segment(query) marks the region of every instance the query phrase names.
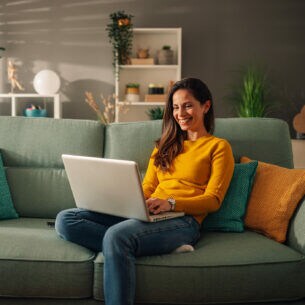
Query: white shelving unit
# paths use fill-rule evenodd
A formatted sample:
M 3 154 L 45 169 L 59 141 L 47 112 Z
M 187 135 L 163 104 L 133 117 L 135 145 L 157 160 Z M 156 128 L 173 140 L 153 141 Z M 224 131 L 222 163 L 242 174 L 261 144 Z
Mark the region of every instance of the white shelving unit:
M 32 93 L 27 94 L 21 93 L 9 93 L 7 94 L 0 94 L 0 98 L 9 98 L 11 101 L 11 116 L 18 116 L 18 105 L 23 104 L 23 105 L 27 104 L 23 101 L 18 100 L 20 99 L 29 98 L 42 99 L 49 98 L 53 99 L 54 108 L 53 118 L 58 119 L 62 117 L 62 109 L 60 101 L 59 94 L 45 95 L 36 94 Z
M 149 119 L 145 112 L 149 109 L 158 106 L 164 106 L 165 102 L 144 102 L 145 94 L 148 94 L 148 87 L 150 83 L 163 86 L 166 92 L 170 81 L 176 81 L 181 79 L 181 60 L 182 38 L 182 33 L 181 28 L 133 28 L 133 43 L 132 56 L 130 57 L 136 58 L 136 53 L 139 48 L 148 48 L 149 50 L 150 57 L 154 57 L 156 63 L 156 57 L 157 51 L 161 49 L 165 45 L 169 45 L 174 52 L 174 61 L 172 65 L 160 65 L 156 64 L 152 65 L 122 65 L 117 67 L 119 70 L 119 78 L 116 78 L 115 83 L 116 106 L 115 113 L 115 122 L 134 121 L 140 121 Z M 125 103 L 125 89 L 127 83 L 140 83 L 140 101 L 136 103 Z M 122 105 L 129 110 L 125 113 L 119 109 Z

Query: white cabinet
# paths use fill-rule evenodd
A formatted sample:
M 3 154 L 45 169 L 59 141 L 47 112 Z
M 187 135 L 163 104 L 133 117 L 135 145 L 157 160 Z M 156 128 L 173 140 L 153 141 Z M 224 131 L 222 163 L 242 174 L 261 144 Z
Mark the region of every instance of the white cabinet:
M 133 41 L 132 58 L 137 58 L 137 50 L 141 49 L 149 49 L 149 57 L 154 58 L 155 65 L 122 65 L 118 67 L 119 71 L 119 75 L 116 79 L 115 84 L 116 106 L 115 117 L 116 122 L 123 121 L 140 121 L 149 119 L 146 113 L 147 109 L 159 106 L 164 106 L 164 101 L 145 102 L 145 96 L 148 92 L 149 84 L 161 85 L 167 93 L 170 80 L 174 82 L 181 79 L 181 32 L 181 28 L 133 28 Z M 139 102 L 125 104 L 125 89 L 127 83 L 136 83 L 140 84 L 140 95 Z M 166 65 L 159 65 L 157 61 L 157 52 L 163 48 L 163 46 L 170 46 L 173 51 L 173 60 L 172 64 Z M 125 112 L 126 108 L 129 111 Z M 123 109 L 119 109 L 123 106 Z
M 53 117 L 57 119 L 61 118 L 62 116 L 62 109 L 60 101 L 59 94 L 45 95 L 36 94 L 32 93 L 10 93 L 6 94 L 0 94 L 0 98 L 7 98 L 11 100 L 11 116 L 14 116 L 23 115 L 22 112 L 26 105 L 31 103 L 28 102 L 24 102 L 25 97 L 27 99 L 32 98 L 31 102 L 35 104 L 35 100 L 39 100 L 50 99 L 53 103 Z

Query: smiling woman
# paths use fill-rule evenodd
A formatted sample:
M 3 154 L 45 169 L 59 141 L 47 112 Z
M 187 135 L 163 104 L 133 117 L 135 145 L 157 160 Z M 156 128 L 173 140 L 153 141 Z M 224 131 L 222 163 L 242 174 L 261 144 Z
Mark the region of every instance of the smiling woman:
M 213 136 L 214 122 L 213 106 L 211 93 L 205 84 L 199 79 L 190 78 L 179 81 L 172 88 L 166 105 L 161 138 L 157 142 L 150 158 L 146 174 L 142 184 L 143 191 L 148 209 L 151 214 L 157 214 L 174 211 L 183 212 L 183 216 L 158 222 L 148 223 L 133 219 L 129 219 L 78 209 L 72 209 L 60 212 L 57 217 L 55 226 L 59 235 L 66 239 L 96 251 L 102 251 L 104 256 L 104 285 L 105 305 L 134 305 L 136 281 L 136 271 L 135 264 L 137 257 L 143 256 L 167 254 L 179 249 L 191 249 L 197 242 L 200 236 L 200 226 L 207 214 L 218 210 L 223 200 L 233 174 L 234 162 L 232 151 L 228 141 Z
M 156 156 L 156 165 L 161 164 L 160 160 L 169 165 L 176 156 L 183 151 L 183 141 L 188 140 L 195 140 L 200 137 L 208 134 L 212 134 L 214 130 L 214 111 L 212 95 L 209 89 L 201 80 L 193 78 L 187 78 L 175 83 L 169 95 L 165 110 L 163 124 L 163 133 L 158 143 L 159 149 L 159 155 Z M 168 168 L 167 164 L 163 169 Z

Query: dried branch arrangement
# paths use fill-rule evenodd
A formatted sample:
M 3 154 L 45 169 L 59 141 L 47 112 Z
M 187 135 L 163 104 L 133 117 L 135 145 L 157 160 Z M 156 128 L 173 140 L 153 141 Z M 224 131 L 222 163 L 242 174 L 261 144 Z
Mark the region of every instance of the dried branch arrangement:
M 96 102 L 93 96 L 92 92 L 85 91 L 85 100 L 88 105 L 94 110 L 97 115 L 98 119 L 105 125 L 114 122 L 115 118 L 115 95 L 109 95 L 106 99 L 101 93 L 101 101 L 103 106 Z M 123 105 L 118 105 L 118 110 L 123 112 L 124 114 L 128 112 L 129 108 L 126 108 L 126 105 L 128 105 L 128 102 L 124 102 Z
M 103 111 L 100 106 L 95 100 L 93 96 L 92 92 L 85 91 L 85 100 L 89 105 L 95 112 L 97 115 L 99 120 L 104 124 L 108 124 L 114 121 L 114 98 L 113 96 L 109 96 L 105 99 L 103 95 L 101 95 L 101 99 L 103 106 Z

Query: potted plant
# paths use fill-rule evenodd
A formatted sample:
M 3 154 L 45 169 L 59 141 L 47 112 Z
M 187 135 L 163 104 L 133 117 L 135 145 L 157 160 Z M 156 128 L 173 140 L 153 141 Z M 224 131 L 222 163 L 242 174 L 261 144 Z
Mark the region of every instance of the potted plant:
M 140 88 L 140 84 L 138 83 L 127 83 L 126 86 L 126 101 L 131 102 L 138 102 L 139 100 Z
M 106 29 L 108 32 L 108 36 L 112 45 L 113 57 L 113 62 L 114 68 L 117 64 L 120 65 L 128 64 L 130 60 L 129 58 L 131 54 L 132 43 L 133 33 L 133 25 L 131 21 L 133 16 L 125 13 L 124 11 L 120 11 L 110 14 L 111 23 L 107 25 Z
M 236 104 L 237 112 L 239 117 L 265 117 L 270 109 L 270 103 L 268 100 L 268 95 L 269 91 L 266 79 L 266 74 L 259 69 L 253 66 L 247 66 L 243 71 L 243 76 L 241 84 L 238 86 L 233 88 L 233 93 L 230 97 Z
M 127 83 L 126 86 L 126 94 L 139 94 L 140 86 L 140 84 L 138 83 Z
M 158 50 L 157 54 L 158 64 L 163 65 L 169 65 L 173 64 L 173 50 L 171 50 L 171 46 L 167 45 L 164 45 L 161 50 Z
M 149 109 L 146 113 L 152 121 L 153 120 L 159 120 L 163 119 L 164 111 L 164 109 L 160 107 L 157 107 Z

